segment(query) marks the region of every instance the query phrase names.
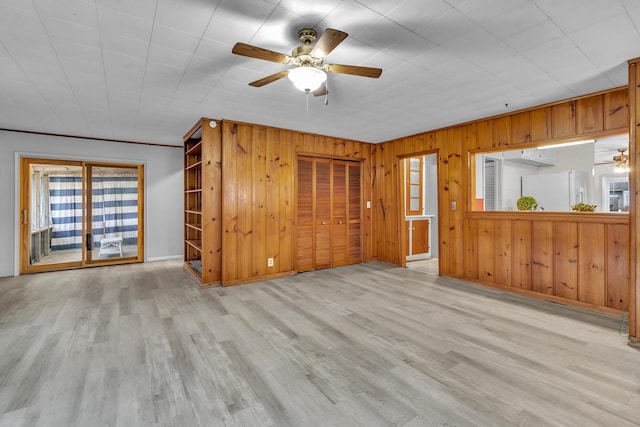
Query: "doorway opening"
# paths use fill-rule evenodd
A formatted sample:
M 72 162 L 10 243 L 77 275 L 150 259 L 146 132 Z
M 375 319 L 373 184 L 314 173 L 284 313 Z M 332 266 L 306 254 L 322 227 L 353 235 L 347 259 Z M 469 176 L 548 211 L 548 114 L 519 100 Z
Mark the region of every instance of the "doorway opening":
M 434 275 L 439 275 L 438 246 L 438 191 L 437 154 L 421 154 L 401 159 L 404 172 L 404 185 L 402 209 L 402 215 L 404 219 L 404 229 L 402 234 L 403 244 L 403 256 L 406 263 L 406 267 L 419 270 Z
M 143 262 L 143 165 L 96 163 L 28 158 L 21 158 L 20 195 L 21 214 L 20 229 L 20 274 L 101 265 Z

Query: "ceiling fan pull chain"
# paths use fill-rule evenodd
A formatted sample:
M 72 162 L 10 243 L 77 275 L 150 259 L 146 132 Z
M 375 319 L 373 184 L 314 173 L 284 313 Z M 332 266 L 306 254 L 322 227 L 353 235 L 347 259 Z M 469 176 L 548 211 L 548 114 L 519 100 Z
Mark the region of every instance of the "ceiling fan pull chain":
M 328 104 L 329 86 L 328 88 L 329 84 L 328 83 L 329 79 L 327 77 L 327 80 L 325 82 L 325 106 L 329 105 Z
M 308 118 L 309 114 L 309 95 L 310 91 L 308 89 L 305 91 L 306 95 L 306 115 Z

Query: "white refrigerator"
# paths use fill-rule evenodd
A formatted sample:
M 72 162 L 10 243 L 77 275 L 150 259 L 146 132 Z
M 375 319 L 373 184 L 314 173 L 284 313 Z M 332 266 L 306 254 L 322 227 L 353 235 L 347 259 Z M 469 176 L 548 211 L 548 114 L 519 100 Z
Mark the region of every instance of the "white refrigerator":
M 538 208 L 547 211 L 571 211 L 571 205 L 578 203 L 587 201 L 588 177 L 587 173 L 579 171 L 563 172 L 522 176 L 522 195 L 534 197 L 538 203 Z

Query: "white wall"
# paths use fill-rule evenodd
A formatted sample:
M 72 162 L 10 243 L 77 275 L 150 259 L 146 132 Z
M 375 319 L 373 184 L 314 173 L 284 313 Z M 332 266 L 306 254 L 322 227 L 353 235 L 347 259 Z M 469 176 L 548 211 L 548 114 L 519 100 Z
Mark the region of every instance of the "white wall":
M 598 195 L 594 193 L 594 188 L 592 180 L 594 163 L 594 143 L 585 144 L 555 148 L 556 152 L 556 160 L 553 166 L 539 168 L 539 173 L 542 174 L 550 173 L 565 172 L 573 170 L 577 172 L 583 172 L 589 178 L 587 182 L 588 186 L 585 197 L 585 203 L 592 204 L 598 204 Z
M 516 201 L 523 195 L 521 189 L 521 182 L 523 176 L 538 174 L 538 167 L 515 162 L 505 161 L 503 164 L 503 170 L 502 175 L 503 179 L 502 184 L 502 210 L 517 210 Z
M 18 238 L 19 207 L 18 200 L 19 178 L 19 164 L 16 156 L 60 159 L 106 161 L 145 164 L 145 260 L 150 261 L 169 258 L 178 258 L 182 257 L 183 221 L 183 165 L 181 147 L 164 147 L 41 135 L 15 132 L 0 131 L 0 194 L 2 202 L 0 206 L 0 277 L 17 274 L 19 257 Z
M 431 251 L 431 255 L 434 259 L 438 257 L 438 244 L 439 240 L 438 229 L 438 186 L 437 175 L 436 154 L 425 156 L 425 178 L 426 182 L 425 187 L 425 214 L 430 215 L 434 215 L 431 225 L 430 247 Z

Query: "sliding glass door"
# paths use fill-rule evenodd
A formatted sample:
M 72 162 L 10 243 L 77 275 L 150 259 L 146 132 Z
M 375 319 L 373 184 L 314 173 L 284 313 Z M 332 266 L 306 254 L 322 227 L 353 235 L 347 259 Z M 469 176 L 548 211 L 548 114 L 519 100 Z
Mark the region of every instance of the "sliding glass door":
M 21 217 L 20 232 L 21 236 L 20 273 L 26 273 L 84 267 L 90 265 L 129 263 L 143 261 L 143 223 L 142 219 L 143 205 L 143 170 L 141 165 L 126 165 L 23 158 L 21 162 L 21 184 L 20 193 Z
M 123 260 L 137 259 L 142 251 L 142 231 L 140 227 L 141 195 L 139 180 L 138 166 L 125 166 L 121 165 L 107 166 L 96 164 L 85 164 L 87 175 L 87 185 L 86 192 L 91 203 L 87 203 L 86 249 L 86 262 L 94 264 L 99 263 L 111 263 Z

